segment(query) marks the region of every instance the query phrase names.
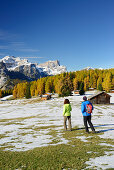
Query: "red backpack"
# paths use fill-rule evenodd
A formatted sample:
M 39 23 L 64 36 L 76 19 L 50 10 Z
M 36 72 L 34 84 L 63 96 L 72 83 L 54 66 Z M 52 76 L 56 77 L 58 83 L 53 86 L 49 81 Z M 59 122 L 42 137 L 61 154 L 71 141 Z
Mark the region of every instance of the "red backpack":
M 90 114 L 92 113 L 92 105 L 90 104 L 86 104 L 86 112 Z

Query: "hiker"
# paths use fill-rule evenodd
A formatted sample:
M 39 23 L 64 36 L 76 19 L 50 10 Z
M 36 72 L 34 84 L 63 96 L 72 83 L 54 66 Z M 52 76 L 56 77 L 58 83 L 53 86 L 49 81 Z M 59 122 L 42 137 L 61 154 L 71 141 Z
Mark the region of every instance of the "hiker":
M 64 123 L 64 128 L 65 132 L 67 129 L 67 124 L 66 123 L 68 119 L 68 130 L 71 131 L 71 111 L 72 109 L 70 103 L 68 99 L 65 99 L 64 102 L 63 109 Z
M 94 134 L 95 132 L 95 130 L 91 121 L 91 115 L 93 108 L 93 106 L 91 102 L 87 100 L 87 97 L 85 96 L 84 95 L 83 100 L 84 100 L 81 105 L 81 112 L 82 110 L 84 124 L 86 133 L 89 133 L 88 124 L 89 124 L 91 129 Z

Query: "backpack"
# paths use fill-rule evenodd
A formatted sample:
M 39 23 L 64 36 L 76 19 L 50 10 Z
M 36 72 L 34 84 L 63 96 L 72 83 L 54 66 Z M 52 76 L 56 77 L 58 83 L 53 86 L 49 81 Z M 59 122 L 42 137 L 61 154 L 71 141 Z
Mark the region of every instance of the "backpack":
M 92 105 L 90 104 L 86 104 L 86 112 L 90 114 L 92 113 Z

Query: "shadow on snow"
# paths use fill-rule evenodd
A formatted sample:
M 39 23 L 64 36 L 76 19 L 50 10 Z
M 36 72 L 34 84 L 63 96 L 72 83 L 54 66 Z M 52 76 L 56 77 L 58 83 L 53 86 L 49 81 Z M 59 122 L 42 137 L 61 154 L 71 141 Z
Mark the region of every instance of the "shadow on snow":
M 110 129 L 100 130 L 95 133 L 101 133 L 114 130 L 114 128 L 111 129 L 110 127 Z M 114 124 L 104 124 L 95 126 L 93 127 L 105 127 L 114 125 Z M 84 130 L 86 128 L 83 127 L 81 128 L 73 128 L 72 131 L 80 130 Z M 89 126 L 89 128 L 90 128 L 90 127 Z

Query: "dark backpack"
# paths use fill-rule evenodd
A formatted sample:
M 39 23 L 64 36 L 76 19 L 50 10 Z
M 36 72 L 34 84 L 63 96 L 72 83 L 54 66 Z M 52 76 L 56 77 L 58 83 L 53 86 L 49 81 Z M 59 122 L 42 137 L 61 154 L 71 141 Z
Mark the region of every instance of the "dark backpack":
M 92 105 L 90 104 L 86 104 L 86 112 L 90 114 L 92 113 Z

